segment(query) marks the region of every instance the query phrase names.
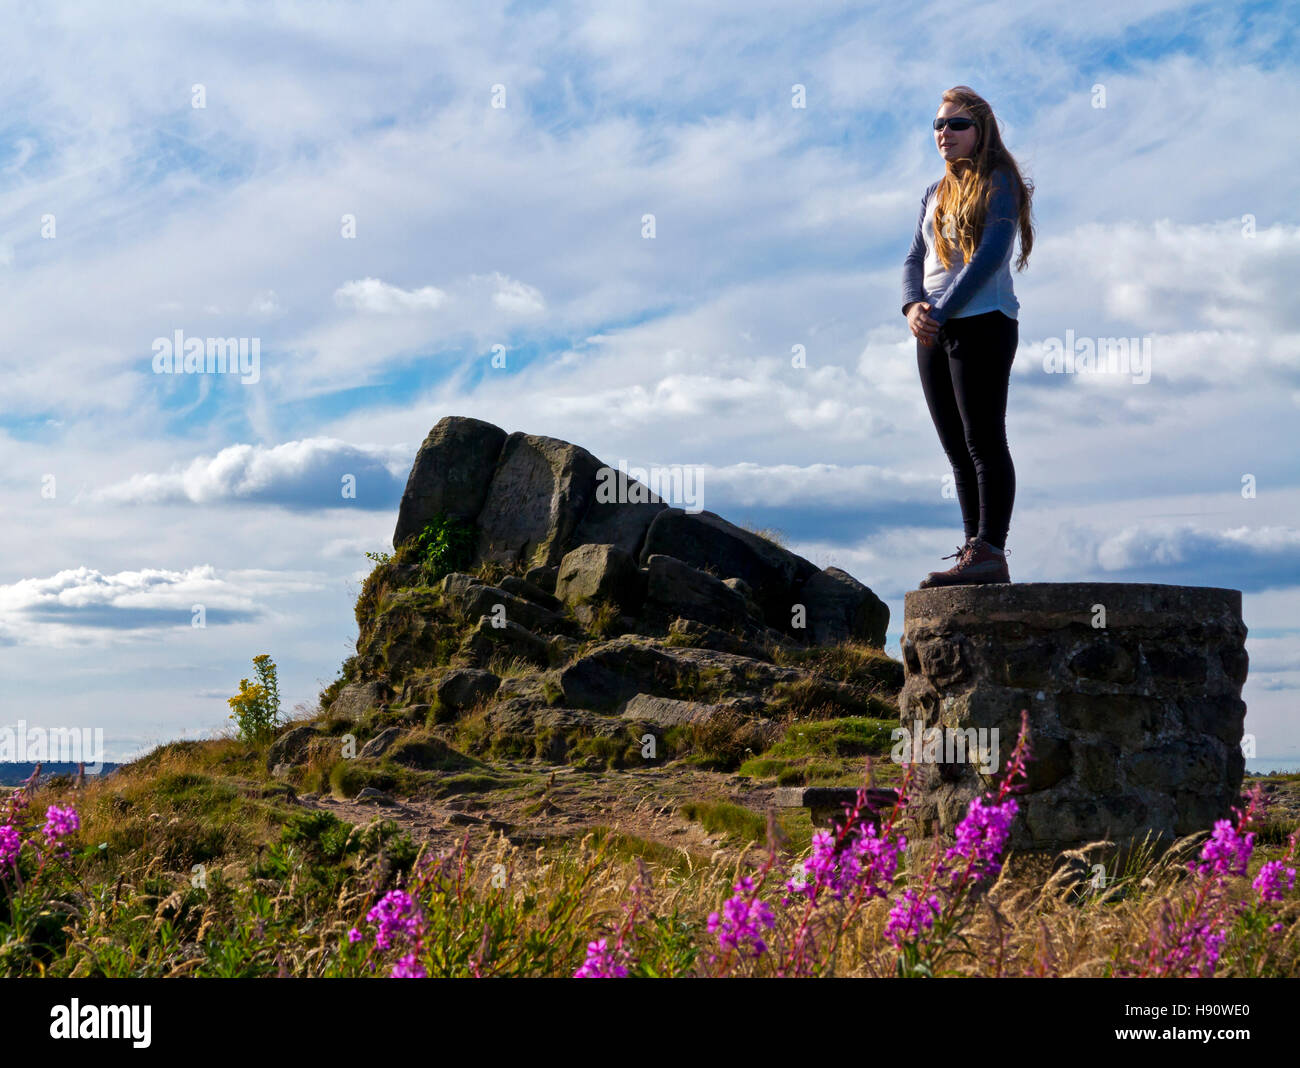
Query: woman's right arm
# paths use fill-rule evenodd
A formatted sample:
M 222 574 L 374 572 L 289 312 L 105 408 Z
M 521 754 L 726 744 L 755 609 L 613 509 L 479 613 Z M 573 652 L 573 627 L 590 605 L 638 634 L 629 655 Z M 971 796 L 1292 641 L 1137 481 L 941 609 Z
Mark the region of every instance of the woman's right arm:
M 923 228 L 930 188 L 921 197 L 921 204 L 913 241 L 904 262 L 903 275 L 903 302 L 902 313 L 906 315 L 912 303 L 927 300 L 923 287 L 923 278 L 925 251 Z

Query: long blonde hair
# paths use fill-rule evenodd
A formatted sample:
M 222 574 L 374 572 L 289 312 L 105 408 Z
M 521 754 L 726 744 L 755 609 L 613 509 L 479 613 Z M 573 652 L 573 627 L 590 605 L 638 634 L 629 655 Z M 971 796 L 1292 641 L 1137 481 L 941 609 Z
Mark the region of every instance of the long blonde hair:
M 956 86 L 942 93 L 942 101 L 962 106 L 976 121 L 978 133 L 976 146 L 964 174 L 958 174 L 949 161 L 936 193 L 934 224 L 935 251 L 945 269 L 950 269 L 955 256 L 950 236 L 954 235 L 967 263 L 972 258 L 981 239 L 992 191 L 992 176 L 998 169 L 1007 172 L 1020 190 L 1018 221 L 1021 249 L 1017 264 L 1017 270 L 1024 270 L 1033 244 L 1033 229 L 1031 218 L 1032 183 L 1024 179 L 1016 162 L 1003 143 L 997 121 L 989 104 L 968 86 Z M 941 227 L 939 221 L 945 215 L 952 221 L 948 227 Z

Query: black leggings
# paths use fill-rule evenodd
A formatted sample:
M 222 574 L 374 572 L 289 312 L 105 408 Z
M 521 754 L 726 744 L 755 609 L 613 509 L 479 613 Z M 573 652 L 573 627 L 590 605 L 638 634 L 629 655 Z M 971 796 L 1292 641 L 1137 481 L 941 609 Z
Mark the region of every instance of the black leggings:
M 917 341 L 918 366 L 926 401 L 943 447 L 952 467 L 966 537 L 975 536 L 1004 549 L 1015 495 L 1015 474 L 1006 438 L 1005 419 L 1010 371 L 1018 345 L 1018 322 L 997 310 L 975 316 L 950 318 L 940 328 L 934 345 Z

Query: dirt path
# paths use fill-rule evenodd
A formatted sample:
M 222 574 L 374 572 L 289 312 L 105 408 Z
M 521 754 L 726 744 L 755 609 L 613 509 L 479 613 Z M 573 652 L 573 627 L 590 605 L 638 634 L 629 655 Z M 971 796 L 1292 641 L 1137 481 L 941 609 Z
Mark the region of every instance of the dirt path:
M 680 814 L 680 806 L 687 800 L 709 801 L 726 800 L 742 805 L 750 792 L 740 777 L 686 768 L 632 769 L 617 771 L 584 771 L 566 766 L 502 762 L 493 769 L 521 778 L 517 784 L 489 791 L 438 799 L 398 798 L 390 805 L 307 795 L 300 799 L 306 807 L 329 811 L 349 823 L 364 824 L 379 818 L 393 820 L 418 842 L 426 841 L 439 851 L 455 846 L 468 830 L 472 850 L 493 834 L 502 832 L 514 845 L 527 846 L 558 837 L 579 839 L 591 829 L 608 828 L 707 860 L 720 852 L 731 856 L 740 850 L 723 834 L 709 834 L 699 823 Z

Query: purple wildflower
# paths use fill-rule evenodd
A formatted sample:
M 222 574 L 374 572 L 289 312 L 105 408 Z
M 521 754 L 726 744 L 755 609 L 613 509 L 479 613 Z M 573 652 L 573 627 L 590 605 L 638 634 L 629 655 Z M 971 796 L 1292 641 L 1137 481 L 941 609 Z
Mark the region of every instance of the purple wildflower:
M 616 950 L 609 948 L 605 937 L 587 944 L 587 959 L 573 976 L 579 978 L 622 978 L 628 975 L 628 969 L 615 958 Z M 625 959 L 627 954 L 617 950 Z
M 1201 959 L 1193 965 L 1193 973 L 1199 977 L 1213 977 L 1221 949 L 1227 937 L 1226 929 L 1207 926 L 1194 930 L 1192 936 L 1201 950 Z
M 6 818 L 11 820 L 21 814 L 30 802 L 26 788 L 19 788 L 10 791 L 6 801 L 5 810 Z
M 391 977 L 408 978 L 426 978 L 427 974 L 423 966 L 419 964 L 414 953 L 410 953 L 399 958 L 392 968 Z
M 923 901 L 914 888 L 908 888 L 896 902 L 890 912 L 884 935 L 897 946 L 906 940 L 919 938 L 923 930 L 930 930 L 942 910 L 942 904 L 937 896 L 932 894 Z
M 754 891 L 754 882 L 751 876 L 745 876 L 733 886 L 735 895 L 724 904 L 722 917 L 716 912 L 710 914 L 708 921 L 709 933 L 717 933 L 720 947 L 725 950 L 744 950 L 748 948 L 754 957 L 760 957 L 767 949 L 766 943 L 761 936 L 761 929 L 775 927 L 775 919 L 769 906 L 765 901 L 750 898 Z
M 966 816 L 955 829 L 956 844 L 945 852 L 945 860 L 961 859 L 967 861 L 970 878 L 977 880 L 986 876 L 996 876 L 1002 869 L 1001 855 L 1010 833 L 1011 825 L 1019 809 L 1015 799 L 1008 799 L 1002 803 L 986 805 L 977 795 L 971 801 Z
M 829 887 L 837 891 L 835 844 L 833 836 L 825 831 L 819 831 L 813 835 L 810 855 L 803 863 L 803 879 L 793 878 L 786 883 L 786 888 L 792 893 L 805 895 L 811 899 L 816 897 L 818 890 L 823 887 Z
M 362 940 L 362 934 L 356 927 L 350 929 L 348 933 L 348 939 L 349 943 L 354 944 Z
M 822 890 L 826 890 L 834 900 L 842 900 L 845 895 L 856 893 L 863 901 L 872 897 L 886 897 L 898 866 L 899 852 L 906 848 L 906 838 L 900 834 L 896 840 L 880 836 L 874 824 L 864 821 L 854 829 L 852 838 L 847 847 L 837 850 L 835 837 L 822 830 L 813 836 L 811 855 L 803 862 L 803 878 L 792 878 L 784 885 L 790 893 L 803 895 L 814 902 Z M 786 898 L 783 903 L 790 904 L 790 899 Z
M 407 892 L 400 890 L 391 890 L 368 914 L 366 919 L 377 925 L 375 944 L 381 950 L 389 948 L 397 940 L 416 940 L 422 929 L 423 919 L 415 902 Z
M 1260 902 L 1277 901 L 1282 900 L 1286 892 L 1294 889 L 1297 873 L 1296 868 L 1286 868 L 1281 860 L 1270 860 L 1263 865 L 1252 885 L 1259 893 Z M 1279 884 L 1285 879 L 1286 884 L 1285 891 Z
M 15 865 L 22 845 L 21 837 L 15 828 L 7 824 L 0 826 L 0 867 Z
M 80 825 L 79 816 L 73 807 L 62 808 L 52 805 L 47 809 L 46 821 L 43 831 L 48 845 L 53 849 L 57 849 L 63 844 L 61 840 L 79 829 Z
M 1188 861 L 1188 867 L 1202 876 L 1209 874 L 1218 875 L 1228 874 L 1245 875 L 1254 844 L 1255 832 L 1250 832 L 1242 836 L 1228 819 L 1217 820 L 1211 837 L 1205 844 L 1201 853 L 1202 864 Z

